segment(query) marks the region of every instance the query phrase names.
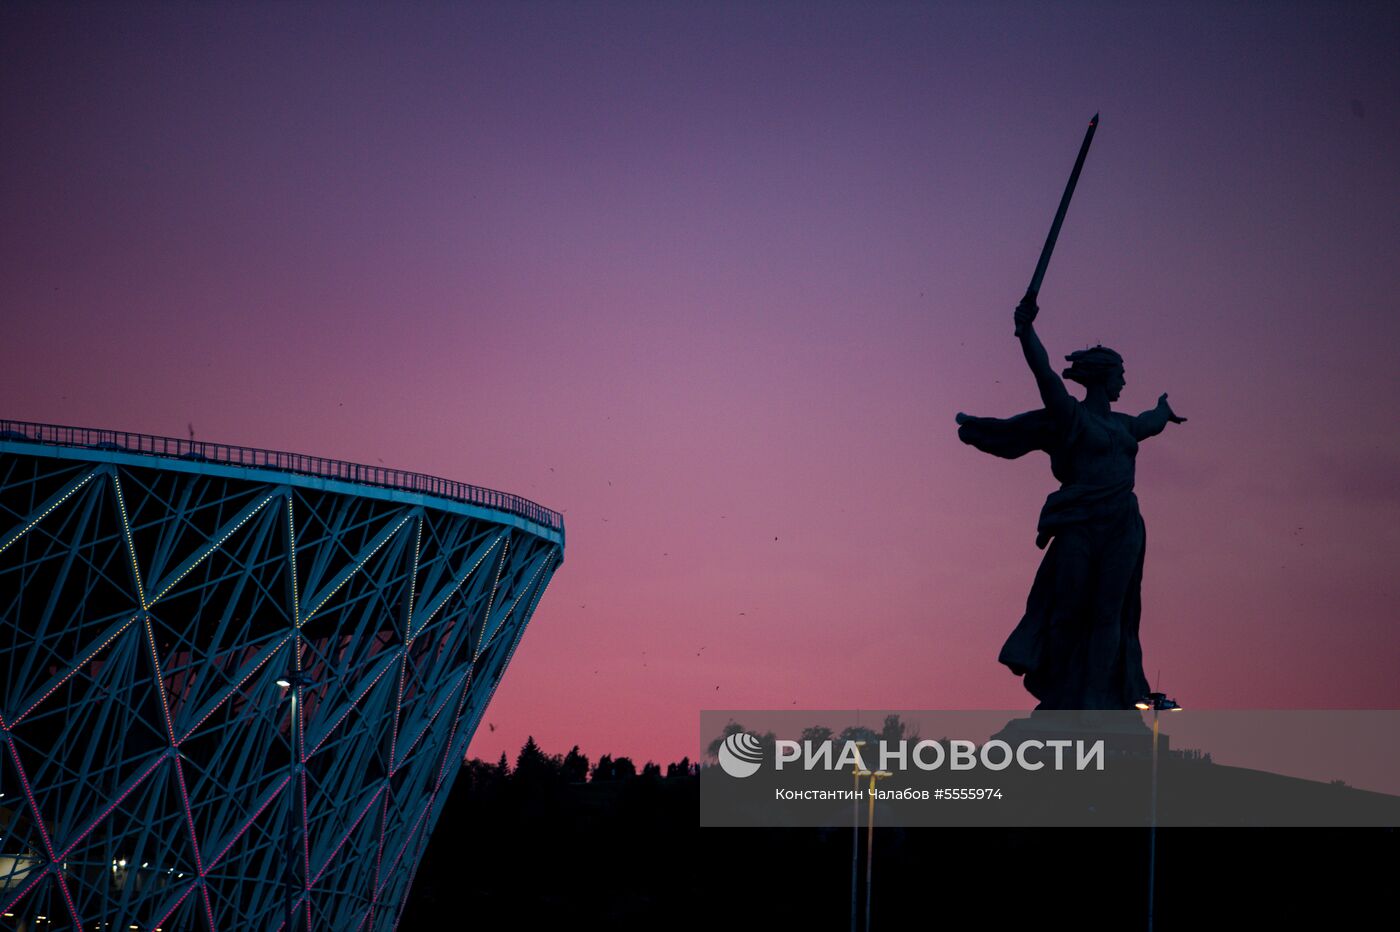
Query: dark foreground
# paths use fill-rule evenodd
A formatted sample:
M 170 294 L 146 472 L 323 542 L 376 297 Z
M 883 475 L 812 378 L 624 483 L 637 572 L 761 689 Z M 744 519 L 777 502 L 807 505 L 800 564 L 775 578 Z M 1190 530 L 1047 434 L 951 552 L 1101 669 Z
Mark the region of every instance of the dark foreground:
M 852 830 L 698 828 L 698 778 L 688 765 L 634 775 L 627 769 L 581 782 L 587 767 L 561 770 L 559 758 L 538 758 L 508 772 L 499 764 L 468 763 L 454 786 L 415 881 L 400 929 L 504 925 L 567 929 L 690 928 L 850 930 Z M 872 928 L 943 928 L 988 929 L 1061 926 L 1085 930 L 1146 929 L 1148 837 L 1142 829 L 876 829 L 875 839 Z M 1397 916 L 1392 884 L 1400 865 L 1400 834 L 1394 829 L 1219 829 L 1159 830 L 1156 930 L 1355 927 L 1392 924 Z M 863 884 L 865 834 L 862 830 L 859 873 Z

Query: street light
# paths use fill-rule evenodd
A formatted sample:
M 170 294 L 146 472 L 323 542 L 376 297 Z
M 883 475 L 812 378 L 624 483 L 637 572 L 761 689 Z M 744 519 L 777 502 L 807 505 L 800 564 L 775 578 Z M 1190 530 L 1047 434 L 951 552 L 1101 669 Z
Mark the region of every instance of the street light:
M 867 852 L 866 896 L 865 919 L 865 932 L 869 932 L 871 923 L 871 893 L 873 858 L 873 838 L 875 791 L 876 781 L 893 775 L 892 772 L 881 770 L 875 771 L 861 770 L 856 776 L 870 776 L 869 797 L 869 810 Z
M 857 932 L 857 898 L 858 864 L 859 820 L 859 801 L 856 794 L 859 790 L 859 782 L 863 771 L 857 751 L 857 763 L 853 765 L 853 836 L 851 890 L 851 932 Z M 858 740 L 852 743 L 858 748 L 864 747 L 867 743 L 863 740 Z
M 1149 835 L 1149 878 L 1147 932 L 1153 932 L 1155 915 L 1155 837 L 1157 817 L 1158 745 L 1160 711 L 1181 711 L 1181 705 L 1161 692 L 1151 692 L 1146 698 L 1136 703 L 1136 708 L 1143 711 L 1151 710 L 1153 714 L 1151 764 L 1151 815 Z
M 303 671 L 293 669 L 276 681 L 276 686 L 289 690 L 290 710 L 289 738 L 290 742 L 287 818 L 287 832 L 289 843 L 285 872 L 286 892 L 286 932 L 293 932 L 296 889 L 294 863 L 299 843 L 299 824 L 295 816 L 296 782 L 302 766 L 299 745 L 299 714 L 297 699 L 302 689 L 314 683 Z

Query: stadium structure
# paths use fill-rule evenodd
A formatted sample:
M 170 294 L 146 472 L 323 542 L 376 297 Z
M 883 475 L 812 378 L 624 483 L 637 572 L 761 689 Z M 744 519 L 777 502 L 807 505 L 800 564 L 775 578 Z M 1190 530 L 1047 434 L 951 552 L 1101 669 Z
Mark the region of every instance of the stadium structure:
M 395 927 L 417 864 L 476 727 L 563 553 L 565 528 L 559 514 L 516 496 L 428 476 L 307 456 L 136 434 L 0 420 L 0 930 L 389 930 Z M 462 871 L 490 853 L 489 840 L 463 839 Z

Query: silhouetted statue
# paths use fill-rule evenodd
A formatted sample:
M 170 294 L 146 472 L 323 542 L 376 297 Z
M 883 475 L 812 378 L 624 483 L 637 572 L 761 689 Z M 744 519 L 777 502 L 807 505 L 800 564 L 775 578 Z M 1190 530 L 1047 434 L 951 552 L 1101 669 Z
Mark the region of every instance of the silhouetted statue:
M 1148 694 L 1138 633 L 1141 610 L 1140 595 L 1146 533 L 1133 489 L 1138 442 L 1162 432 L 1168 422 L 1181 423 L 1162 394 L 1156 407 L 1135 417 L 1109 410 L 1125 385 L 1122 356 L 1104 346 L 1070 353 L 1063 376 L 1086 387 L 1084 401 L 1073 398 L 1053 369 L 1032 324 L 1039 308 L 1029 293 L 1015 311 L 1017 333 L 1045 407 L 1004 420 L 957 414 L 959 438 L 985 452 L 1011 459 L 1037 449 L 1050 454 L 1052 472 L 1062 486 L 1047 499 L 1039 517 L 1037 547 L 1049 545 L 1027 599 L 1026 613 L 1002 647 L 998 660 L 1024 679 L 1025 688 L 1040 701 L 1037 709 L 1130 709 Z

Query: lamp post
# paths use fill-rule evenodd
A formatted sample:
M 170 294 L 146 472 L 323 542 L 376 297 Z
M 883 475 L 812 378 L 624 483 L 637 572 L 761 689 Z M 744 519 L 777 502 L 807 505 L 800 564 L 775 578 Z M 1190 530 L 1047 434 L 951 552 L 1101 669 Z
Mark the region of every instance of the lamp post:
M 851 889 L 851 932 L 857 932 L 857 894 L 858 872 L 859 822 L 859 799 L 853 794 L 853 837 L 852 860 Z M 861 763 L 858 763 L 853 766 L 853 790 L 858 793 L 862 771 Z M 853 743 L 858 748 L 864 747 L 867 743 L 863 740 L 858 740 Z
M 1153 932 L 1155 915 L 1155 859 L 1156 849 L 1155 838 L 1157 818 L 1158 744 L 1160 711 L 1181 711 L 1179 704 L 1161 692 L 1152 692 L 1143 700 L 1136 703 L 1136 708 L 1143 711 L 1151 710 L 1153 714 L 1151 762 L 1151 799 L 1149 841 L 1149 875 L 1147 932 Z
M 296 888 L 294 863 L 299 842 L 299 826 L 295 811 L 297 791 L 297 781 L 302 765 L 299 742 L 299 727 L 300 711 L 298 707 L 298 699 L 303 688 L 313 683 L 302 671 L 293 669 L 275 682 L 277 686 L 288 690 L 290 713 L 289 737 L 290 741 L 287 822 L 288 849 L 285 872 L 286 894 L 286 909 L 285 932 L 293 932 L 294 927 Z
M 869 795 L 869 814 L 868 825 L 866 887 L 865 922 L 865 932 L 869 932 L 871 923 L 871 887 L 873 876 L 873 838 L 875 791 L 876 781 L 893 775 L 892 772 L 881 770 L 875 771 L 861 770 L 857 776 L 870 776 Z

